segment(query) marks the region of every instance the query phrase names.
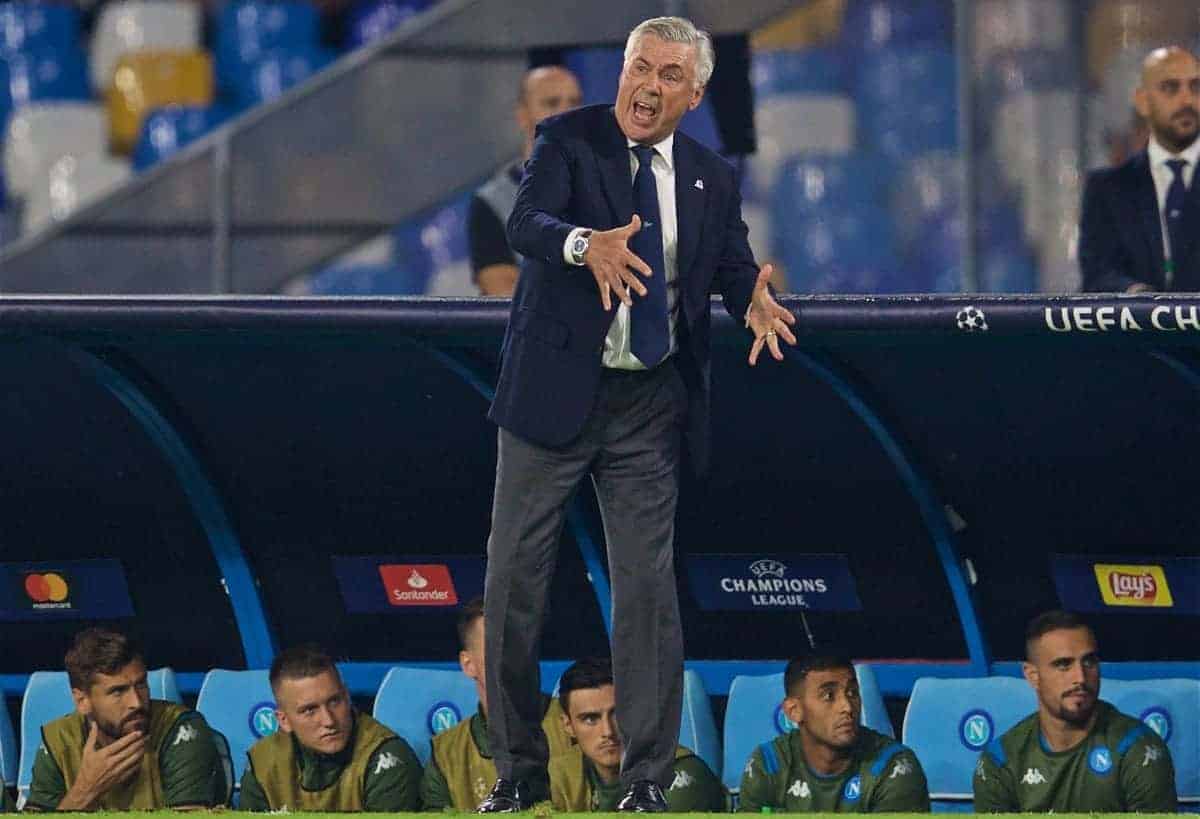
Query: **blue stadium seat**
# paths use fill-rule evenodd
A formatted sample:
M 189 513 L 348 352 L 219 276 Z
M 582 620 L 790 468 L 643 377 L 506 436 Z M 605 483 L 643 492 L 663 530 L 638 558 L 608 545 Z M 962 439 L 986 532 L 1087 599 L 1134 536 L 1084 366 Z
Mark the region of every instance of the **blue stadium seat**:
M 39 100 L 92 100 L 92 94 L 87 75 L 86 61 L 82 52 L 78 47 L 61 50 L 45 47 L 39 49 L 10 54 L 3 58 L 7 75 L 3 78 L 4 88 L 0 90 L 0 96 L 8 98 L 7 104 L 14 108 Z
M 726 787 L 736 793 L 739 789 L 743 770 L 753 751 L 757 746 L 791 730 L 795 727 L 782 710 L 784 673 L 761 676 L 737 675 L 731 683 L 724 721 L 724 757 L 721 776 Z M 873 670 L 867 665 L 855 665 L 863 704 L 861 724 L 890 737 L 894 734 Z
M 1101 697 L 1124 713 L 1140 719 L 1166 741 L 1174 763 L 1178 797 L 1191 803 L 1200 803 L 1200 680 L 1187 679 L 1123 680 L 1107 678 L 1102 681 Z
M 0 697 L 0 787 L 11 787 L 16 784 L 16 778 L 19 748 L 8 711 Z
M 1076 61 L 1078 56 L 1066 50 L 1042 48 L 1007 49 L 994 54 L 988 59 L 986 68 L 982 74 L 984 79 L 983 98 L 992 101 L 1011 94 L 1027 91 L 1040 92 L 1074 85 L 1078 68 Z
M 34 757 L 41 742 L 41 729 L 44 724 L 74 711 L 75 707 L 66 672 L 52 671 L 39 671 L 31 674 L 23 697 L 20 720 L 21 751 L 17 779 L 18 792 L 23 799 L 31 783 Z M 182 702 L 174 671 L 168 667 L 148 671 L 148 679 L 151 697 L 178 703 Z
M 709 695 L 699 675 L 695 670 L 687 669 L 684 673 L 684 685 L 679 740 L 679 744 L 691 749 L 705 762 L 714 773 L 719 773 L 722 769 L 722 749 Z
M 952 4 L 947 0 L 850 0 L 841 32 L 841 41 L 846 47 L 859 50 L 873 50 L 903 44 L 940 42 L 949 45 L 953 31 Z
M 241 73 L 231 80 L 230 93 L 240 110 L 276 99 L 290 88 L 303 82 L 323 69 L 335 60 L 336 55 L 330 50 L 315 46 L 279 48 L 266 54 L 256 61 L 246 65 Z
M 78 49 L 80 45 L 80 17 L 78 9 L 68 4 L 32 2 L 0 2 L 0 53 L 5 54 L 47 48 L 59 50 Z
M 989 677 L 968 679 L 944 679 L 920 678 L 914 685 L 905 716 L 902 735 L 904 744 L 913 750 L 922 763 L 936 810 L 955 810 L 970 806 L 973 798 L 972 778 L 980 750 L 1036 710 L 1036 698 L 1031 688 L 1023 679 L 1008 677 Z
M 320 20 L 315 4 L 280 0 L 238 0 L 222 7 L 217 20 L 215 55 L 218 86 L 224 92 L 234 91 L 238 86 L 239 77 L 270 53 L 279 49 L 298 50 L 318 47 L 320 42 Z
M 441 277 L 449 276 L 469 280 L 470 274 L 466 223 L 470 197 L 467 193 L 406 220 L 393 231 L 393 259 L 396 267 L 404 273 L 402 280 L 411 290 L 398 292 L 424 293 L 431 282 Z
M 784 162 L 778 174 L 770 205 L 785 225 L 789 219 L 804 218 L 822 214 L 835 207 L 871 207 L 888 200 L 891 178 L 890 165 L 874 155 L 856 154 L 843 155 L 804 154 L 792 157 Z
M 862 292 L 897 292 L 888 280 L 899 265 L 891 214 L 877 205 L 830 207 L 826 213 L 804 218 L 773 214 L 777 256 L 785 266 L 791 291 L 801 293 Z
M 457 670 L 433 669 L 397 666 L 390 669 L 380 685 L 374 702 L 373 716 L 405 739 L 412 747 L 423 765 L 427 764 L 431 753 L 431 740 L 434 735 L 470 717 L 478 708 L 478 700 L 474 681 Z
M 855 89 L 859 122 L 858 133 L 879 153 L 892 159 L 907 159 L 929 151 L 954 150 L 957 146 L 957 97 L 955 56 L 947 49 L 924 47 L 886 49 L 863 59 Z
M 146 117 L 132 157 L 134 170 L 141 171 L 170 156 L 186 145 L 220 126 L 231 116 L 231 111 L 220 106 L 197 107 L 172 105 L 154 110 Z
M 353 6 L 348 14 L 346 44 L 348 48 L 356 48 L 381 38 L 406 21 L 419 14 L 432 5 L 437 0 L 363 0 Z
M 271 690 L 267 670 L 238 671 L 215 669 L 206 674 L 197 698 L 196 707 L 211 727 L 222 734 L 228 742 L 235 782 L 239 783 L 247 761 L 247 751 L 258 740 L 274 733 L 278 728 L 275 712 L 274 696 Z
M 839 52 L 825 48 L 809 48 L 800 50 L 779 50 L 757 51 L 752 54 L 751 80 L 756 100 L 760 101 L 773 96 L 790 94 L 819 95 L 836 95 L 846 92 L 847 86 L 844 77 L 844 66 Z

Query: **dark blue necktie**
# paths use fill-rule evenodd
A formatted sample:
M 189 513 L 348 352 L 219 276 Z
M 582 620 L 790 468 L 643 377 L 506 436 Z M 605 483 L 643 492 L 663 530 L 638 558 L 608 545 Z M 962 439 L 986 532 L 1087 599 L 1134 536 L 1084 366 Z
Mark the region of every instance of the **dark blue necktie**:
M 656 181 L 651 168 L 651 162 L 655 152 L 652 147 L 639 145 L 632 148 L 639 162 L 633 185 L 634 207 L 642 222 L 641 229 L 630 238 L 630 249 L 652 269 L 653 276 L 642 279 L 648 293 L 641 298 L 634 294 L 631 310 L 631 351 L 647 367 L 654 367 L 666 356 L 670 345 L 665 267 Z
M 1182 174 L 1183 168 L 1187 165 L 1187 161 L 1182 159 L 1173 159 L 1166 162 L 1173 174 L 1173 179 L 1168 189 L 1164 210 L 1164 215 L 1167 228 L 1173 268 L 1183 248 L 1183 214 L 1187 199 L 1187 193 Z

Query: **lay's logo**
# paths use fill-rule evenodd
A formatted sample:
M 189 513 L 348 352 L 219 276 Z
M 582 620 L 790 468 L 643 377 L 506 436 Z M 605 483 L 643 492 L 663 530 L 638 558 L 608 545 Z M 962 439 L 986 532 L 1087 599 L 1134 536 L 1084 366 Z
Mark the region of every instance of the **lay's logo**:
M 1094 564 L 1094 571 L 1103 601 L 1107 606 L 1136 607 L 1173 607 L 1173 601 L 1163 568 L 1157 565 L 1134 565 Z

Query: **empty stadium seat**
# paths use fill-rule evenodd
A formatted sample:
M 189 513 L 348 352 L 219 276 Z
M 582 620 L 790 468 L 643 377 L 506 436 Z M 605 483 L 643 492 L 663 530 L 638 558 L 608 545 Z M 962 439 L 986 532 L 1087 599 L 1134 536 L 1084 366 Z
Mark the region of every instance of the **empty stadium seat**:
M 873 292 L 896 292 L 904 286 L 888 281 L 899 274 L 899 254 L 893 231 L 891 214 L 877 205 L 851 206 L 830 207 L 826 212 L 806 218 L 789 219 L 785 216 L 773 226 L 778 256 L 785 266 L 792 291 L 800 293 Z
M 751 80 L 756 99 L 762 100 L 775 95 L 803 94 L 833 95 L 845 93 L 848 86 L 844 79 L 844 67 L 842 57 L 838 51 L 828 48 L 810 48 L 797 50 L 775 50 L 752 53 Z
M 107 92 L 110 144 L 115 152 L 127 154 L 132 151 L 142 127 L 143 118 L 151 110 L 168 105 L 207 106 L 212 103 L 214 94 L 212 63 L 207 53 L 202 51 L 142 51 L 121 56 L 113 73 L 113 81 Z
M 848 47 L 863 50 L 873 50 L 905 44 L 939 42 L 949 44 L 953 31 L 952 4 L 946 0 L 849 0 L 843 25 L 841 41 Z
M 381 38 L 401 24 L 419 14 L 429 7 L 436 0 L 363 0 L 354 5 L 349 12 L 347 43 L 348 48 L 356 48 Z
M 36 49 L 9 55 L 3 58 L 5 72 L 4 87 L 0 94 L 6 107 L 16 109 L 34 102 L 45 100 L 91 100 L 91 92 L 87 78 L 86 64 L 82 52 L 76 49 L 57 49 L 42 47 Z
M 229 745 L 234 781 L 239 783 L 245 767 L 249 748 L 260 739 L 275 733 L 278 728 L 275 710 L 275 702 L 267 670 L 236 671 L 214 668 L 206 674 L 197 698 L 196 707 L 212 728 L 222 733 Z
M 926 775 L 931 796 L 938 808 L 952 809 L 969 805 L 973 798 L 972 778 L 979 753 L 986 745 L 1036 710 L 1036 698 L 1031 688 L 1023 679 L 1006 677 L 989 677 L 969 679 L 918 679 L 913 688 L 903 723 L 903 741 L 919 758 Z
M 695 752 L 709 767 L 715 773 L 722 771 L 722 750 L 709 695 L 698 673 L 694 670 L 689 669 L 684 671 L 684 682 L 679 743 Z
M 7 708 L 0 697 L 0 787 L 13 787 L 16 783 L 16 778 L 19 748 Z
M 26 233 L 40 229 L 51 223 L 67 219 L 76 211 L 117 188 L 129 178 L 131 170 L 127 161 L 103 155 L 66 155 L 36 173 L 28 194 L 22 217 L 22 231 Z
M 320 23 L 316 7 L 308 2 L 282 2 L 278 0 L 240 0 L 223 5 L 216 22 L 216 57 L 218 86 L 225 92 L 235 91 L 239 84 L 239 79 L 251 66 L 265 58 L 268 54 L 280 49 L 293 50 L 316 48 L 320 42 Z
M 470 276 L 466 230 L 466 222 L 469 199 L 469 195 L 458 197 L 434 209 L 421 213 L 398 226 L 393 233 L 396 266 L 405 272 L 405 279 L 416 293 L 424 292 L 427 285 L 445 271 L 452 271 L 456 275 Z
M 891 180 L 890 165 L 874 155 L 853 153 L 844 155 L 804 154 L 787 159 L 781 166 L 771 198 L 771 206 L 779 215 L 781 226 L 791 219 L 820 215 L 835 207 L 847 207 L 874 206 L 887 201 Z
M 17 1 L 0 3 L 0 53 L 8 54 L 42 48 L 61 49 L 79 49 L 80 28 L 79 10 L 68 4 Z
M 232 96 L 239 108 L 246 108 L 276 99 L 291 87 L 303 82 L 333 62 L 335 56 L 331 51 L 318 47 L 307 47 L 290 49 L 279 49 L 269 53 L 256 62 L 250 65 L 233 81 Z
M 414 750 L 423 765 L 428 764 L 431 752 L 431 740 L 433 736 L 472 716 L 478 708 L 478 698 L 474 681 L 457 670 L 419 668 L 398 666 L 390 669 L 381 683 L 375 698 L 373 716 L 406 740 Z
M 10 118 L 4 143 L 4 173 L 10 196 L 20 198 L 27 195 L 39 170 L 68 155 L 101 155 L 107 150 L 107 121 L 99 105 L 81 102 L 35 103 L 18 111 Z
M 1059 49 L 1068 45 L 1073 25 L 1074 9 L 1068 0 L 977 0 L 974 16 L 974 62 L 976 70 L 985 81 L 989 75 L 985 69 L 994 53 L 1015 49 L 1040 48 Z
M 190 106 L 173 105 L 150 111 L 145 118 L 132 156 L 134 171 L 141 171 L 170 156 L 188 144 L 222 125 L 230 117 L 230 112 L 222 106 Z
M 838 155 L 850 153 L 856 146 L 856 125 L 854 103 L 849 97 L 840 95 L 789 94 L 775 96 L 755 104 L 755 119 L 758 131 L 758 149 L 751 167 L 754 186 L 759 190 L 770 190 L 774 187 L 781 165 L 788 157 L 806 153 Z
M 1178 796 L 1192 803 L 1200 803 L 1200 680 L 1187 679 L 1122 680 L 1106 678 L 1101 683 L 1101 698 L 1109 702 L 1122 712 L 1139 719 L 1158 734 L 1167 743 L 1175 767 Z
M 109 87 L 117 64 L 121 57 L 131 52 L 173 50 L 184 51 L 198 48 L 201 44 L 201 5 L 185 0 L 121 0 L 102 6 L 93 32 L 91 44 L 91 78 L 94 89 L 102 93 Z
M 31 674 L 23 696 L 20 719 L 20 734 L 21 750 L 17 781 L 18 791 L 22 802 L 31 784 L 34 757 L 41 742 L 41 730 L 43 725 L 75 710 L 67 673 L 56 671 L 39 671 Z M 169 668 L 149 670 L 147 677 L 151 698 L 182 703 L 174 671 Z
M 784 673 L 760 676 L 738 675 L 731 682 L 724 722 L 724 756 L 721 776 L 727 788 L 736 793 L 740 788 L 740 780 L 746 764 L 755 748 L 796 727 L 783 712 L 782 703 L 785 697 L 783 685 Z M 862 701 L 861 724 L 891 738 L 894 734 L 873 670 L 867 665 L 856 665 L 855 669 L 859 684 Z

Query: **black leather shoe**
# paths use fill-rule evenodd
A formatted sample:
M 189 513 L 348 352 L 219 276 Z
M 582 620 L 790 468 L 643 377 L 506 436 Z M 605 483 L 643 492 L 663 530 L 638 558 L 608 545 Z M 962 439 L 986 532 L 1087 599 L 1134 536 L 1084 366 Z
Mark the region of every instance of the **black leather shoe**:
M 661 788 L 657 783 L 649 780 L 638 780 L 631 785 L 618 803 L 616 808 L 618 812 L 666 812 L 668 807 Z
M 494 785 L 490 793 L 477 807 L 476 813 L 516 813 L 531 808 L 533 803 L 525 783 L 499 778 Z

